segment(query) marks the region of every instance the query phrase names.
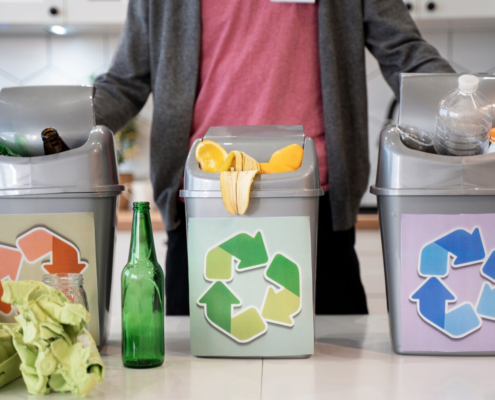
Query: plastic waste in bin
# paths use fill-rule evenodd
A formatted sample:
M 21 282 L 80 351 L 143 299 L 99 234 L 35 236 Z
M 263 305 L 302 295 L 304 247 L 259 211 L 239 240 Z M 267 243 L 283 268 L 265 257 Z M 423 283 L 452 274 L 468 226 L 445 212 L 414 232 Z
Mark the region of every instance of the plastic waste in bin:
M 382 132 L 376 185 L 370 189 L 377 196 L 383 247 L 391 337 L 394 351 L 401 354 L 456 355 L 495 355 L 495 230 L 495 155 L 489 154 L 467 157 L 442 156 L 410 149 L 401 141 L 399 128 L 389 125 Z M 458 74 L 404 74 L 402 78 L 400 124 L 412 125 L 429 132 L 434 131 L 437 103 L 456 83 Z M 492 78 L 480 76 L 480 89 L 491 101 L 495 100 L 495 83 Z
M 316 268 L 316 252 L 319 196 L 324 193 L 319 184 L 318 166 L 314 141 L 305 137 L 302 126 L 245 126 L 241 127 L 214 127 L 209 129 L 205 138 L 218 142 L 229 152 L 234 150 L 243 151 L 260 162 L 268 162 L 272 153 L 290 144 L 298 144 L 304 147 L 303 165 L 294 172 L 258 175 L 253 183 L 248 211 L 244 216 L 229 214 L 223 204 L 220 189 L 219 174 L 201 171 L 195 157 L 195 149 L 200 140 L 195 142 L 189 154 L 185 169 L 185 187 L 180 196 L 185 197 L 187 219 L 191 329 L 191 350 L 193 355 L 219 357 L 305 357 L 314 353 L 314 283 Z
M 112 276 L 117 196 L 122 192 L 123 186 L 119 185 L 113 135 L 109 129 L 103 126 L 94 126 L 93 100 L 94 88 L 90 86 L 82 87 L 46 87 L 5 88 L 0 93 L 0 140 L 24 158 L 0 156 L 0 279 L 22 280 L 29 279 L 41 281 L 44 273 L 82 273 L 90 311 L 92 315 L 89 328 L 97 344 L 103 346 L 108 336 L 110 295 Z M 57 128 L 64 140 L 72 150 L 44 157 L 41 130 L 51 126 Z M 0 302 L 0 322 L 14 321 L 14 311 L 7 304 Z

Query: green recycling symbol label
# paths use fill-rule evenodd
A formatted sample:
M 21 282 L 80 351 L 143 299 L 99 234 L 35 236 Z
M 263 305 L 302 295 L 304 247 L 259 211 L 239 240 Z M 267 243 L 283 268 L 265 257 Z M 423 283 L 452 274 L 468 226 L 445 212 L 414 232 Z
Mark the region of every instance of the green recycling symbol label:
M 268 330 L 268 323 L 291 327 L 295 324 L 293 317 L 301 311 L 301 273 L 299 265 L 280 252 L 269 258 L 261 231 L 257 231 L 254 237 L 244 232 L 236 234 L 232 237 L 208 250 L 205 259 L 204 278 L 212 283 L 197 301 L 198 306 L 204 307 L 205 317 L 212 326 L 239 343 L 248 343 L 262 335 Z M 251 306 L 236 314 L 234 308 L 242 306 L 242 301 L 227 284 L 234 279 L 234 269 L 241 273 L 249 270 L 265 267 L 264 278 L 275 285 L 267 288 L 261 308 Z

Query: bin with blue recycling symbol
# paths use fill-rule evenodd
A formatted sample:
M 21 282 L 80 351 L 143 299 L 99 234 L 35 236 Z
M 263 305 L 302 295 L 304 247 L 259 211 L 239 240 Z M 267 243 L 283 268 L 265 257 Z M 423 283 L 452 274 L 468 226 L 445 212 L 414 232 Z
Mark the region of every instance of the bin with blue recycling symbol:
M 239 126 L 237 127 L 211 127 L 204 138 L 219 143 L 228 151 L 242 151 L 260 162 L 267 162 L 273 152 L 293 144 L 303 146 L 304 154 L 301 167 L 297 170 L 285 173 L 258 175 L 253 182 L 248 210 L 245 215 L 230 215 L 223 204 L 218 173 L 202 172 L 195 157 L 195 150 L 200 140 L 195 142 L 189 154 L 185 169 L 184 189 L 181 194 L 186 204 L 188 247 L 191 336 L 191 351 L 193 355 L 215 357 L 307 357 L 314 353 L 314 288 L 316 264 L 316 245 L 319 197 L 324 193 L 319 184 L 318 165 L 314 141 L 310 138 L 305 138 L 302 126 Z
M 405 146 L 400 137 L 400 126 L 411 125 L 428 132 L 434 132 L 437 107 L 442 97 L 456 86 L 457 74 L 404 74 L 402 78 L 399 125 L 385 127 L 381 135 L 381 144 L 376 184 L 370 190 L 377 195 L 384 257 L 391 338 L 394 351 L 401 354 L 447 355 L 495 355 L 495 153 L 466 157 L 449 157 L 413 150 Z M 480 76 L 480 92 L 495 103 L 495 81 L 487 76 Z

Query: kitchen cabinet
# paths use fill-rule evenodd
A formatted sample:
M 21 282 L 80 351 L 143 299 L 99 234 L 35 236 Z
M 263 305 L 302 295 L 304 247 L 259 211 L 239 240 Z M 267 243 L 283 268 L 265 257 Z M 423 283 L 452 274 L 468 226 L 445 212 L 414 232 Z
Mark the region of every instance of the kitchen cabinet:
M 488 19 L 495 18 L 495 2 L 492 0 L 472 0 L 468 1 L 464 0 L 420 0 L 419 15 L 418 15 L 421 20 L 457 20 Z
M 64 24 L 66 16 L 65 0 L 0 0 L 0 25 L 7 25 L 44 24 Z
M 123 25 L 126 16 L 128 0 L 66 0 L 68 18 L 67 23 L 70 25 L 112 24 Z

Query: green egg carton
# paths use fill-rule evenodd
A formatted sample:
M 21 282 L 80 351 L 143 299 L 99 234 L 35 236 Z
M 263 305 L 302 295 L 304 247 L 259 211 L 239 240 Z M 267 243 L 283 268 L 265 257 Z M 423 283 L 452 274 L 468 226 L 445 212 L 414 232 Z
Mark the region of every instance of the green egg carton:
M 12 343 L 12 337 L 3 329 L 3 325 L 7 325 L 12 328 L 18 324 L 0 324 L 0 388 L 11 382 L 21 376 L 21 372 L 19 368 L 21 363 L 21 361 Z

